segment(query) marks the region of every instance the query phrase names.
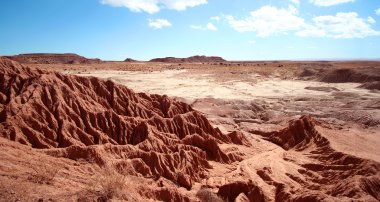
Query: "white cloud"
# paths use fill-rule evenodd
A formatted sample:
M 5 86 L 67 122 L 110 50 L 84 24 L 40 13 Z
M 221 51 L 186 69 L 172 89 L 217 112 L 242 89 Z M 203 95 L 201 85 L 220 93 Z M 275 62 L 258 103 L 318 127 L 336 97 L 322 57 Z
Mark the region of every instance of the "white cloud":
M 156 1 L 160 2 L 170 9 L 179 10 L 177 11 L 186 10 L 187 7 L 194 7 L 202 4 L 206 4 L 207 2 L 207 0 L 158 0 Z
M 210 17 L 211 20 L 220 21 L 220 17 L 218 16 L 217 16 Z
M 190 24 L 190 28 L 198 30 L 207 30 L 216 31 L 217 29 L 217 27 L 211 23 L 209 23 L 205 26 L 191 25 Z
M 206 26 L 207 29 L 209 30 L 216 31 L 217 29 L 212 23 L 208 23 Z
M 303 19 L 297 16 L 298 12 L 297 8 L 291 5 L 287 9 L 281 8 L 279 9 L 275 7 L 269 6 L 264 6 L 256 10 L 251 12 L 249 16 L 244 19 L 240 20 L 235 19 L 233 16 L 226 16 L 226 19 L 232 28 L 239 32 L 256 32 L 258 37 L 266 37 L 277 34 L 287 34 L 288 31 L 300 30 L 305 24 Z
M 178 11 L 185 10 L 189 7 L 194 7 L 202 4 L 206 4 L 208 0 L 102 0 L 100 1 L 104 4 L 108 4 L 112 6 L 119 7 L 124 7 L 128 8 L 132 11 L 139 12 L 143 11 L 152 14 L 157 12 L 160 11 L 160 5 L 162 5 L 169 9 L 177 10 Z
M 255 32 L 257 37 L 268 37 L 273 35 L 294 33 L 298 36 L 305 37 L 320 37 L 342 39 L 363 38 L 371 36 L 380 36 L 380 32 L 372 28 L 372 25 L 376 23 L 375 19 L 371 17 L 362 18 L 355 12 L 340 12 L 335 15 L 316 16 L 309 22 L 306 21 L 298 15 L 298 10 L 295 6 L 291 5 L 287 8 L 278 8 L 268 5 L 260 8 L 258 10 L 252 11 L 248 17 L 241 19 L 237 19 L 230 15 L 224 16 L 230 26 L 238 32 Z
M 297 36 L 308 37 L 317 37 L 340 38 L 346 39 L 353 38 L 362 38 L 370 36 L 375 36 L 380 35 L 380 31 L 376 31 L 371 28 L 371 24 L 375 23 L 375 21 L 371 16 L 366 19 L 358 17 L 357 13 L 353 12 L 343 13 L 341 12 L 332 17 L 331 15 L 314 17 L 312 25 L 306 25 L 304 30 L 296 32 Z
M 372 24 L 376 23 L 376 22 L 372 17 L 368 17 L 367 20 L 368 22 Z
M 190 25 L 189 27 L 196 30 L 201 30 L 204 28 L 202 26 L 194 25 Z
M 290 0 L 291 3 L 298 5 L 300 4 L 300 0 Z
M 353 2 L 356 0 L 310 0 L 310 3 L 313 3 L 314 5 L 321 6 L 326 6 L 324 7 L 331 6 L 340 4 L 344 3 Z
M 380 8 L 379 8 L 375 10 L 375 13 L 380 16 Z
M 256 43 L 256 41 L 252 40 L 248 41 L 248 43 L 252 45 Z
M 155 29 L 160 29 L 164 27 L 169 27 L 173 25 L 167 20 L 165 19 L 154 19 L 156 20 L 149 19 L 148 21 L 150 22 L 148 23 L 149 27 L 151 27 Z

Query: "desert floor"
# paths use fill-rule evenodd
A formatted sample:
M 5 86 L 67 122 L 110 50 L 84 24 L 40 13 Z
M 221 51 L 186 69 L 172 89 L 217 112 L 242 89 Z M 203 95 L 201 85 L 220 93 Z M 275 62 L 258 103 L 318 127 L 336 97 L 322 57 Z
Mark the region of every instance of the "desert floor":
M 304 114 L 308 114 L 331 125 L 332 131 L 328 138 L 338 150 L 361 157 L 375 160 L 380 162 L 380 132 L 379 128 L 380 114 L 379 107 L 380 93 L 375 90 L 369 90 L 357 87 L 362 83 L 332 83 L 320 82 L 313 79 L 298 77 L 303 68 L 322 66 L 326 71 L 330 68 L 342 67 L 355 68 L 355 64 L 349 63 L 340 63 L 325 67 L 318 63 L 314 64 L 290 63 L 272 63 L 238 64 L 231 64 L 231 66 L 203 64 L 166 64 L 134 63 L 100 64 L 107 67 L 70 67 L 74 69 L 63 69 L 64 73 L 82 76 L 92 76 L 122 84 L 132 89 L 136 92 L 142 92 L 152 94 L 164 94 L 190 104 L 194 108 L 202 112 L 213 124 L 224 132 L 229 132 L 238 129 L 246 132 L 265 129 L 270 130 L 277 129 L 286 125 L 288 121 L 299 117 Z M 345 134 L 338 135 L 336 131 Z M 126 70 L 118 70 L 122 68 Z
M 338 176 L 352 176 L 351 172 L 364 168 L 367 164 L 344 163 L 325 159 L 322 153 L 317 159 L 315 150 L 319 145 L 312 145 L 307 150 L 287 150 L 263 137 L 265 133 L 286 128 L 290 121 L 298 119 L 304 115 L 310 115 L 318 124 L 316 128 L 320 134 L 329 141 L 333 154 L 342 153 L 364 159 L 377 165 L 380 161 L 380 91 L 358 88 L 362 83 L 329 83 L 319 81 L 320 75 L 334 68 L 349 68 L 374 67 L 377 73 L 380 69 L 380 62 L 288 62 L 256 62 L 248 63 L 238 62 L 222 64 L 180 64 L 112 62 L 90 65 L 29 65 L 35 68 L 58 71 L 65 74 L 100 78 L 124 85 L 136 92 L 142 92 L 152 94 L 164 94 L 189 104 L 206 116 L 213 126 L 218 128 L 224 133 L 239 131 L 244 133 L 252 145 L 251 147 L 242 146 L 220 145 L 225 153 L 242 153 L 244 160 L 230 164 L 224 164 L 213 162 L 207 178 L 200 182 L 196 182 L 190 192 L 180 187 L 179 192 L 192 197 L 202 187 L 206 187 L 215 193 L 220 187 L 228 182 L 252 180 L 262 191 L 267 201 L 279 200 L 278 188 L 282 183 L 288 192 L 294 195 L 305 195 L 316 196 L 313 200 L 324 198 L 333 201 L 337 199 L 350 201 L 350 187 L 344 183 L 354 183 L 356 180 L 346 181 Z M 79 176 L 87 169 L 96 173 L 91 167 L 84 163 L 85 166 L 76 168 L 73 162 L 67 162 L 67 166 L 72 166 L 73 173 Z M 354 200 L 377 201 L 378 193 L 374 193 L 372 198 L 354 198 Z M 319 71 L 314 74 L 299 76 L 308 68 Z M 141 185 L 152 186 L 153 181 L 142 180 Z M 77 184 L 86 179 L 79 177 Z M 335 186 L 342 182 L 341 190 Z M 244 200 L 245 196 L 239 195 L 239 199 Z M 142 179 L 135 177 L 130 177 L 137 181 Z M 131 187 L 138 186 L 132 183 Z

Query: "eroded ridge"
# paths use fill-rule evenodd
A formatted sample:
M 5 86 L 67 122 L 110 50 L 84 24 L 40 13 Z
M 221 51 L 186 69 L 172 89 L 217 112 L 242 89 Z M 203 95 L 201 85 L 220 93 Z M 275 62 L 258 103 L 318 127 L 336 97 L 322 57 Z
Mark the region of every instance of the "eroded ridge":
M 0 98 L 1 107 L 0 124 L 1 136 L 37 148 L 48 148 L 47 153 L 57 156 L 67 157 L 72 159 L 81 158 L 93 158 L 100 163 L 105 163 L 102 159 L 108 155 L 116 156 L 122 159 L 115 165 L 123 168 L 125 163 L 134 167 L 134 172 L 147 176 L 161 176 L 176 182 L 187 188 L 191 188 L 193 182 L 205 176 L 204 170 L 211 167 L 206 160 L 212 160 L 224 163 L 229 163 L 242 159 L 239 155 L 225 153 L 219 148 L 218 143 L 242 143 L 247 142 L 239 133 L 223 134 L 217 129 L 213 128 L 205 117 L 186 104 L 169 98 L 165 96 L 136 93 L 126 87 L 92 77 L 88 78 L 30 69 L 6 58 L 0 58 L 1 87 Z M 102 147 L 91 147 L 91 145 L 102 145 L 108 144 Z

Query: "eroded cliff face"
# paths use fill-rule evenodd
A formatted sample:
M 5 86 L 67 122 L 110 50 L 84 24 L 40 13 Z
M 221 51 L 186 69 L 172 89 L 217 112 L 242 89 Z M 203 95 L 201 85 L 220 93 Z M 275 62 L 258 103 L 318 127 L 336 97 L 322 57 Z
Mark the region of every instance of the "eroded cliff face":
M 129 163 L 133 167 L 135 172 L 145 175 L 161 176 L 176 182 L 187 188 L 191 188 L 192 182 L 205 176 L 205 169 L 210 168 L 208 160 L 212 160 L 224 163 L 230 163 L 241 159 L 240 155 L 226 154 L 219 148 L 218 143 L 242 143 L 247 142 L 244 137 L 238 134 L 223 134 L 218 130 L 212 127 L 206 118 L 186 104 L 169 98 L 165 96 L 136 93 L 126 87 L 117 85 L 111 81 L 103 81 L 96 78 L 88 78 L 30 69 L 11 60 L 0 58 L 1 87 L 0 98 L 1 107 L 0 124 L 1 136 L 37 148 L 51 149 L 48 153 L 73 159 L 82 158 L 94 158 L 98 161 L 105 163 L 102 154 L 113 154 L 129 161 L 118 162 L 118 165 Z M 112 144 L 101 148 L 87 147 L 93 145 L 108 144 Z M 51 148 L 65 148 L 56 150 Z
M 283 159 L 299 165 L 298 174 L 296 175 L 289 173 L 285 173 L 288 177 L 300 184 L 302 188 L 297 191 L 293 188 L 285 184 L 278 182 L 271 178 L 271 171 L 267 169 L 259 170 L 258 174 L 276 187 L 276 200 L 281 201 L 291 200 L 296 201 L 309 201 L 332 200 L 347 198 L 353 198 L 371 201 L 380 200 L 379 190 L 380 180 L 380 164 L 374 161 L 365 159 L 350 155 L 337 151 L 330 145 L 330 141 L 317 130 L 316 125 L 322 124 L 309 116 L 302 116 L 301 118 L 290 122 L 288 127 L 278 131 L 261 134 L 264 138 L 280 146 L 287 151 L 291 152 L 295 152 L 302 155 L 302 158 L 293 158 L 284 156 Z

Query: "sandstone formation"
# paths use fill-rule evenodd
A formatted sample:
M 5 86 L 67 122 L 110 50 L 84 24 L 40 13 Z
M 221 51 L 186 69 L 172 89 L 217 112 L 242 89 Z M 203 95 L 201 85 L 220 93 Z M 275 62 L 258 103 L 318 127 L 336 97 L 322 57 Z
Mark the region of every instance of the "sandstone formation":
M 111 81 L 103 81 L 96 78 L 88 78 L 64 75 L 59 73 L 53 72 L 34 71 L 24 66 L 10 60 L 2 58 L 0 62 L 1 84 L 0 101 L 2 111 L 0 115 L 0 130 L 3 137 L 37 148 L 66 148 L 62 150 L 53 150 L 48 153 L 73 159 L 82 158 L 88 159 L 93 158 L 100 163 L 104 163 L 98 149 L 89 146 L 109 143 L 110 145 L 101 149 L 108 153 L 129 159 L 122 164 L 130 164 L 136 172 L 145 175 L 162 176 L 176 182 L 187 188 L 191 188 L 192 181 L 198 180 L 204 176 L 204 170 L 210 167 L 208 160 L 212 160 L 224 163 L 230 163 L 241 159 L 238 155 L 226 154 L 219 148 L 218 143 L 238 143 L 243 145 L 246 141 L 240 133 L 225 135 L 218 130 L 212 127 L 206 118 L 186 104 L 169 98 L 165 96 L 136 93 L 125 87 L 116 84 Z
M 197 55 L 192 57 L 184 58 L 167 57 L 165 58 L 156 58 L 149 61 L 151 62 L 155 62 L 174 63 L 182 63 L 180 62 L 187 63 L 207 63 L 212 62 L 210 63 L 217 62 L 227 62 L 223 58 L 214 56 L 201 56 Z
M 61 54 L 41 53 L 36 53 L 34 54 L 21 54 L 13 56 L 7 56 L 7 58 L 21 63 L 28 64 L 94 64 L 101 63 L 101 59 L 89 59 L 79 55 L 70 53 Z

